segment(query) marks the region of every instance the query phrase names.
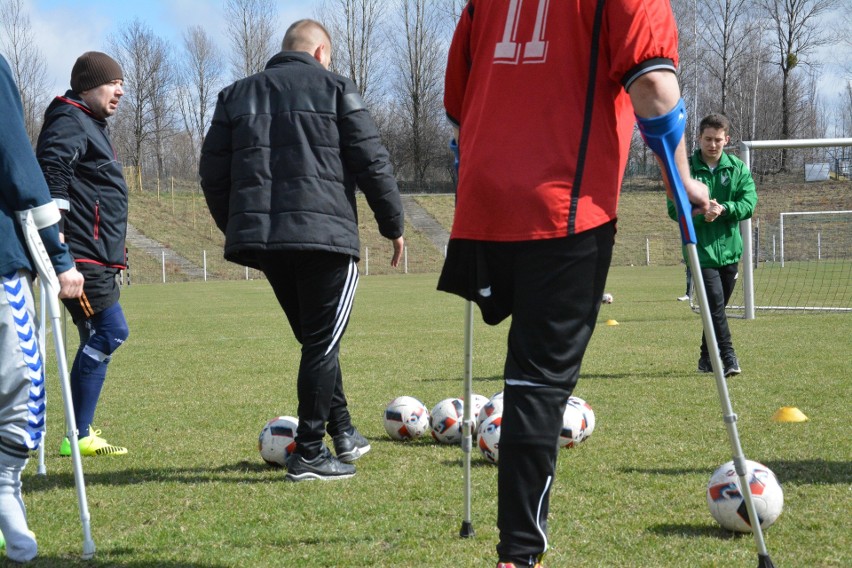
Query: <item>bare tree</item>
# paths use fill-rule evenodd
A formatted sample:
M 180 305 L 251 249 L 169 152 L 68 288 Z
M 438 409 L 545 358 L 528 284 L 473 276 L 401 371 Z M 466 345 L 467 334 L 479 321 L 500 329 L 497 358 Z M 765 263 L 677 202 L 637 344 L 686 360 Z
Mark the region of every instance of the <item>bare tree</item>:
M 324 0 L 317 12 L 317 19 L 323 23 L 332 36 L 333 54 L 331 70 L 349 77 L 354 81 L 362 97 L 372 109 L 382 94 L 381 90 L 385 83 L 385 69 L 381 58 L 386 39 L 381 27 L 386 14 L 386 0 Z
M 177 91 L 177 101 L 184 128 L 188 134 L 192 153 L 197 158 L 205 134 L 209 126 L 217 94 L 222 84 L 223 64 L 221 56 L 212 39 L 201 26 L 193 26 L 186 29 L 183 35 L 184 54 L 180 69 Z
M 713 54 L 713 58 L 707 64 L 710 72 L 718 82 L 719 90 L 719 111 L 727 115 L 728 93 L 732 76 L 744 62 L 748 53 L 748 38 L 759 30 L 758 22 L 752 11 L 753 4 L 748 0 L 705 0 L 699 10 L 699 17 L 704 29 L 705 48 Z
M 792 122 L 791 118 L 794 105 L 791 99 L 792 73 L 801 65 L 814 65 L 808 58 L 816 48 L 834 42 L 835 38 L 830 29 L 823 27 L 820 18 L 834 9 L 838 5 L 838 0 L 757 0 L 757 5 L 763 8 L 771 24 L 776 56 L 774 64 L 780 69 L 782 78 L 781 93 L 781 138 L 790 138 L 792 130 Z M 780 169 L 786 170 L 786 149 L 781 154 Z
M 162 175 L 164 162 L 164 138 L 173 132 L 173 115 L 171 105 L 171 92 L 174 86 L 174 67 L 169 57 L 170 51 L 167 42 L 154 34 L 150 28 L 136 19 L 123 27 L 107 41 L 112 52 L 121 65 L 124 72 L 125 93 L 119 114 L 128 115 L 118 123 L 128 128 L 118 138 L 127 151 L 127 157 L 134 166 L 142 167 L 146 156 L 154 156 L 157 174 Z
M 232 49 L 230 60 L 233 80 L 243 78 L 263 70 L 270 57 L 279 51 L 278 46 L 273 38 L 275 32 L 278 13 L 274 0 L 225 0 L 225 16 L 227 24 L 227 31 Z
M 46 61 L 44 56 L 36 45 L 35 38 L 28 15 L 24 10 L 24 0 L 0 0 L 0 50 L 8 60 L 22 100 L 25 124 L 31 142 L 34 146 L 39 133 L 43 113 L 49 99 Z
M 462 11 L 468 3 L 467 0 L 438 0 L 438 5 L 437 9 L 441 15 L 446 20 L 450 27 L 450 32 L 454 31 L 456 25 L 461 15 Z
M 401 170 L 409 175 L 417 185 L 425 183 L 430 169 L 445 162 L 447 133 L 442 105 L 444 73 L 446 54 L 441 43 L 441 24 L 440 13 L 435 10 L 436 4 L 427 0 L 398 0 L 398 31 L 395 35 L 397 44 L 394 51 L 396 62 L 395 88 L 400 109 L 399 119 L 404 127 L 405 141 L 400 145 L 403 155 L 399 158 Z

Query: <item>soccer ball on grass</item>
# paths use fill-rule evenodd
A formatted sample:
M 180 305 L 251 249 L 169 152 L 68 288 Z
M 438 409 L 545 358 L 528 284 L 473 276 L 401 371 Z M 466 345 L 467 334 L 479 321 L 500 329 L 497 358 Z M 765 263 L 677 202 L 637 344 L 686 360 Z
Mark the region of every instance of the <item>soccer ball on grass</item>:
M 418 438 L 424 434 L 429 428 L 430 416 L 428 410 L 420 400 L 409 396 L 400 396 L 391 401 L 384 412 L 384 427 L 389 436 L 395 440 L 408 440 Z
M 582 437 L 579 441 L 581 442 L 590 437 L 595 428 L 596 422 L 595 414 L 591 406 L 584 399 L 574 396 L 570 396 L 567 402 L 567 405 L 573 406 L 578 409 L 582 413 L 585 420 L 585 427 L 582 433 Z
M 499 454 L 499 443 L 501 430 L 502 414 L 497 413 L 489 416 L 482 423 L 479 428 L 477 445 L 486 461 L 494 464 L 498 464 Z
M 462 436 L 463 408 L 463 401 L 458 398 L 449 398 L 441 401 L 432 409 L 430 422 L 432 430 L 431 434 L 436 441 L 446 444 L 457 444 L 461 442 Z
M 477 434 L 482 423 L 493 414 L 502 414 L 503 408 L 503 392 L 501 391 L 491 397 L 486 404 L 484 404 L 477 415 L 476 424 L 476 428 Z
M 707 502 L 712 516 L 723 528 L 738 532 L 752 532 L 745 501 L 741 491 L 740 479 L 735 470 L 733 461 L 729 461 L 718 468 L 712 475 L 708 483 L 706 491 Z M 783 491 L 774 474 L 769 468 L 757 462 L 746 460 L 747 471 L 746 475 L 761 528 L 766 529 L 778 519 L 783 509 Z
M 258 448 L 262 458 L 267 464 L 276 467 L 284 467 L 289 456 L 295 450 L 296 444 L 295 440 L 298 423 L 298 419 L 291 416 L 278 416 L 268 421 L 261 430 L 258 440 Z

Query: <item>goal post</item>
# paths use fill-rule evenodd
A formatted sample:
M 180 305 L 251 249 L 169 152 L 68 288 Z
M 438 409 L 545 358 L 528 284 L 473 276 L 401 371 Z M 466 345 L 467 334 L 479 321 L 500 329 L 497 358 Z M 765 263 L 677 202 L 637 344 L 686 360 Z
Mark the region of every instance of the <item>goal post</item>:
M 740 142 L 740 157 L 747 168 L 751 171 L 751 151 L 761 149 L 811 148 L 824 147 L 852 146 L 852 138 L 827 138 L 823 139 L 775 140 L 745 141 Z M 743 240 L 743 253 L 742 262 L 744 306 L 744 319 L 755 319 L 754 268 L 754 253 L 752 225 L 751 218 L 740 222 L 740 229 Z

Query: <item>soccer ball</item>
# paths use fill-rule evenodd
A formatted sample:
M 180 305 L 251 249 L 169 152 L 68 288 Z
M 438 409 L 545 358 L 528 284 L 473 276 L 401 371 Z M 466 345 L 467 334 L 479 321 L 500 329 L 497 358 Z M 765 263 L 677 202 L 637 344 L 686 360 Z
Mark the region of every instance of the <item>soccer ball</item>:
M 481 452 L 486 461 L 494 464 L 498 463 L 499 453 L 499 444 L 501 428 L 502 414 L 491 414 L 481 425 L 479 430 L 478 445 Z
M 483 395 L 476 394 L 472 394 L 472 404 L 471 415 L 475 422 L 476 421 L 481 410 L 490 400 Z
M 423 403 L 414 397 L 406 396 L 400 396 L 391 401 L 384 412 L 384 426 L 388 434 L 392 439 L 399 440 L 415 439 L 423 435 L 429 427 L 429 412 Z
M 614 299 L 611 293 L 604 293 L 602 297 L 602 303 L 607 304 L 612 304 Z
M 481 425 L 485 420 L 493 414 L 502 414 L 503 410 L 503 393 L 502 391 L 492 396 L 486 404 L 484 404 L 477 415 L 476 428 L 477 434 Z
M 566 404 L 565 410 L 563 414 L 563 423 L 559 441 L 560 448 L 573 448 L 585 439 L 585 430 L 587 426 L 584 412 L 579 408 L 572 404 Z
M 268 421 L 261 430 L 258 440 L 258 448 L 262 458 L 267 464 L 276 467 L 286 466 L 286 462 L 290 454 L 295 450 L 296 444 L 295 440 L 298 423 L 298 419 L 291 416 L 279 416 Z
M 448 444 L 456 444 L 461 442 L 462 436 L 463 408 L 463 401 L 458 398 L 450 398 L 440 401 L 432 410 L 430 419 L 432 431 L 431 433 L 434 439 L 441 443 Z
M 729 461 L 718 468 L 712 475 L 708 483 L 706 492 L 707 502 L 712 516 L 723 528 L 738 532 L 751 532 L 746 505 L 741 492 L 740 480 L 735 470 L 733 461 Z M 766 529 L 778 519 L 783 509 L 783 491 L 774 474 L 769 468 L 757 462 L 746 460 L 747 477 L 753 501 L 761 528 Z
M 596 422 L 595 414 L 591 406 L 583 399 L 575 396 L 570 396 L 566 404 L 576 407 L 583 413 L 585 421 L 585 427 L 583 433 L 582 439 L 578 440 L 581 442 L 591 436 L 595 428 Z

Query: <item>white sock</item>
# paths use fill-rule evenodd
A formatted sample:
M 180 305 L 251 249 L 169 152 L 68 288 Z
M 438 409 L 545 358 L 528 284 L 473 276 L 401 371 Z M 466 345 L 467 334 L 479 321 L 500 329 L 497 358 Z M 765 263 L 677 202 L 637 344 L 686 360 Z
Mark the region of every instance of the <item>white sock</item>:
M 27 562 L 33 559 L 37 554 L 37 544 L 33 534 L 28 528 L 26 517 L 26 509 L 21 496 L 21 473 L 28 460 L 24 458 L 16 457 L 0 452 L 0 528 L 6 541 L 6 555 L 11 560 L 19 562 Z

